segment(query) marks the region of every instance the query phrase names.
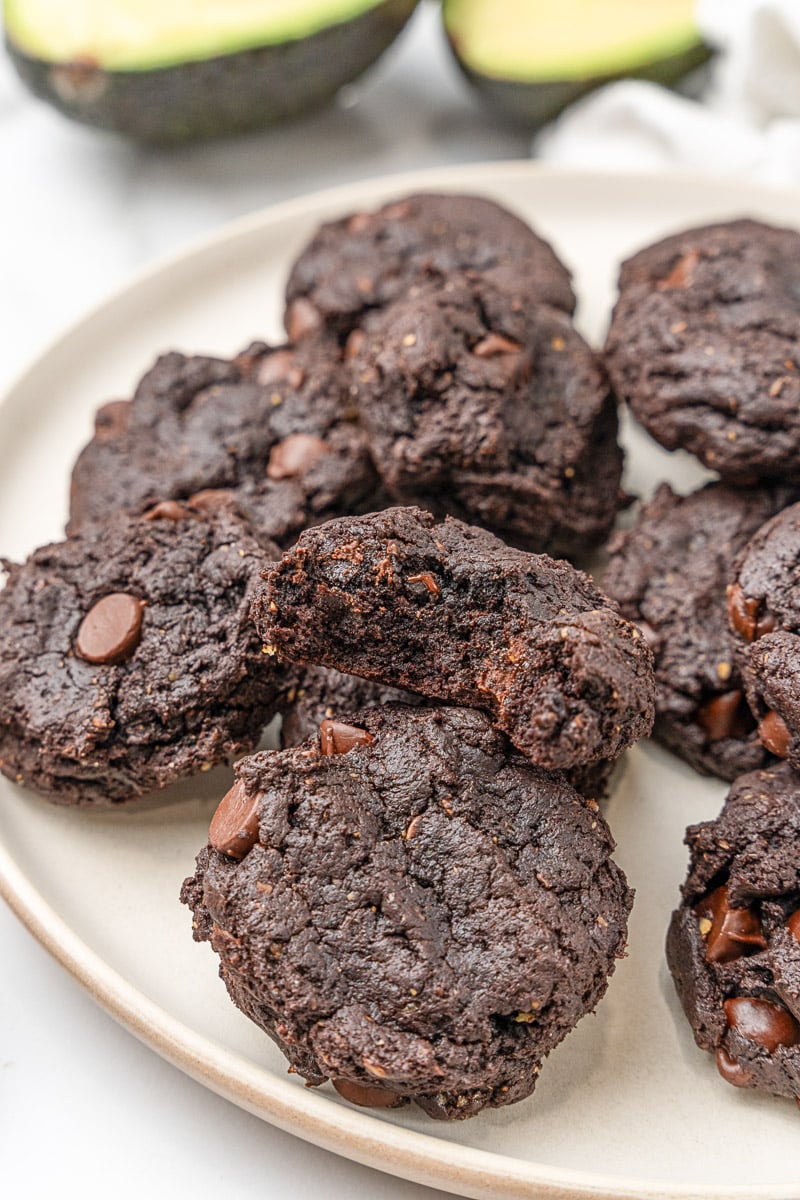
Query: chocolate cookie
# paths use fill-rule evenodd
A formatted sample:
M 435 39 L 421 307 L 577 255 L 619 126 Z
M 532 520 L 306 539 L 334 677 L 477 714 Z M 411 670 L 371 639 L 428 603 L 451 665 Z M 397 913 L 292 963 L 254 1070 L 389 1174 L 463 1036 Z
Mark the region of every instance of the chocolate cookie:
M 0 771 L 60 804 L 106 804 L 135 798 L 254 747 L 284 685 L 274 659 L 266 654 L 248 616 L 253 582 L 280 550 L 256 541 L 246 525 L 228 510 L 204 511 L 171 501 L 160 504 L 145 518 L 119 514 L 84 534 L 37 550 L 23 565 L 5 564 L 10 577 L 0 596 Z
M 800 601 L 798 594 L 800 575 L 800 504 L 796 504 L 777 515 L 757 532 L 741 555 L 735 580 L 728 590 L 728 614 L 734 632 L 737 656 L 741 667 L 748 701 L 759 722 L 759 737 L 770 752 L 800 768 Z
M 342 518 L 305 533 L 269 574 L 267 588 L 257 597 L 252 613 L 263 639 L 293 661 L 319 663 L 448 702 L 484 709 L 522 752 L 541 766 L 564 769 L 599 758 L 612 758 L 650 730 L 654 714 L 652 656 L 642 636 L 586 576 L 566 563 L 512 549 L 489 533 L 450 519 L 438 525 L 430 514 L 410 507 L 357 518 Z
M 784 765 L 746 775 L 737 780 L 718 819 L 688 828 L 686 839 L 691 851 L 691 864 L 680 907 L 673 915 L 666 947 L 670 969 L 698 1046 L 715 1054 L 719 1072 L 728 1083 L 800 1100 L 800 780 Z
M 82 452 L 73 471 L 69 531 L 75 532 L 117 510 L 141 512 L 161 498 L 183 499 L 205 489 L 237 488 L 237 504 L 266 537 L 289 544 L 301 528 L 349 510 L 376 489 L 377 481 L 349 394 L 339 349 L 330 339 L 319 337 L 306 340 L 301 347 L 271 349 L 259 342 L 233 361 L 168 354 L 143 378 L 131 402 L 114 402 L 98 411 L 95 436 Z
M 325 721 L 318 739 L 292 751 L 259 753 L 236 764 L 237 781 L 211 821 L 210 845 L 199 857 L 195 876 L 185 882 L 181 898 L 194 909 L 194 937 L 210 941 L 220 958 L 220 973 L 235 1004 L 273 1038 L 296 1069 L 313 1085 L 331 1078 L 342 1095 L 356 1103 L 389 1106 L 413 1099 L 434 1118 L 456 1119 L 519 1100 L 533 1092 L 542 1059 L 603 996 L 617 957 L 623 953 L 631 894 L 611 857 L 614 842 L 595 804 L 583 801 L 560 775 L 535 769 L 515 754 L 480 712 L 392 706 L 357 713 L 352 725 Z
M 656 440 L 669 449 L 685 448 L 731 483 L 748 484 L 760 479 L 800 483 L 800 362 L 796 361 L 800 334 L 800 234 L 747 220 L 683 232 L 643 251 L 622 266 L 619 296 L 606 346 L 606 361 L 614 388 Z
M 366 318 L 347 343 L 354 369 L 355 393 L 374 459 L 387 489 L 398 502 L 419 503 L 441 515 L 449 513 L 488 527 L 527 549 L 561 555 L 576 555 L 607 539 L 618 507 L 623 455 L 617 441 L 617 409 L 601 365 L 564 313 L 542 305 L 519 308 L 505 293 L 478 276 L 463 273 L 427 281 Z
M 323 325 L 343 337 L 359 324 L 363 312 L 398 299 L 425 275 L 446 276 L 457 270 L 473 270 L 497 285 L 521 308 L 544 302 L 571 314 L 576 304 L 569 273 L 549 246 L 520 219 L 488 199 L 473 196 L 422 194 L 395 200 L 373 213 L 361 212 L 322 226 L 294 264 L 287 284 L 285 324 L 292 341 Z
M 794 498 L 788 489 L 779 487 L 739 490 L 715 482 L 686 497 L 679 497 L 665 483 L 642 510 L 635 528 L 617 534 L 610 545 L 611 562 L 602 584 L 626 617 L 640 625 L 654 653 L 656 680 L 656 719 L 653 736 L 701 772 L 730 779 L 766 764 L 768 757 L 756 735 L 756 724 L 745 701 L 742 681 L 734 659 L 733 642 L 726 611 L 726 587 L 731 580 L 737 555 L 761 525 Z
M 327 719 L 349 720 L 359 709 L 399 703 L 415 706 L 424 705 L 431 706 L 432 702 L 417 694 L 344 673 L 331 668 L 311 666 L 301 669 L 302 673 L 298 683 L 289 690 L 282 704 L 281 745 L 285 748 L 298 745 L 317 735 L 321 723 Z M 564 773 L 569 783 L 583 796 L 597 800 L 605 799 L 617 761 L 601 759 L 569 769 Z

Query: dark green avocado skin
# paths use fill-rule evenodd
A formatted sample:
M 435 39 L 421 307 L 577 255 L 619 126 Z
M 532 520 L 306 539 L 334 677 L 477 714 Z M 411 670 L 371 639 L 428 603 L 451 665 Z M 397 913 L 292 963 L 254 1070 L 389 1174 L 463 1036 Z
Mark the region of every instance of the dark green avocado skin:
M 416 7 L 419 0 L 387 0 L 352 20 L 326 28 L 307 38 L 153 70 L 135 71 L 106 71 L 89 63 L 51 63 L 28 56 L 6 35 L 6 46 L 19 75 L 32 92 L 71 118 L 148 143 L 173 144 L 250 131 L 291 118 L 326 103 L 344 85 L 359 76 L 395 40 Z
M 713 51 L 701 43 L 680 54 L 668 56 L 645 65 L 638 71 L 627 71 L 623 74 L 608 74 L 580 80 L 533 82 L 506 80 L 477 73 L 464 64 L 459 57 L 457 43 L 452 37 L 448 37 L 449 44 L 459 66 L 467 79 L 497 112 L 533 131 L 541 127 L 556 117 L 570 104 L 599 87 L 623 78 L 634 78 L 652 81 L 667 86 L 674 86 L 686 76 L 709 61 Z

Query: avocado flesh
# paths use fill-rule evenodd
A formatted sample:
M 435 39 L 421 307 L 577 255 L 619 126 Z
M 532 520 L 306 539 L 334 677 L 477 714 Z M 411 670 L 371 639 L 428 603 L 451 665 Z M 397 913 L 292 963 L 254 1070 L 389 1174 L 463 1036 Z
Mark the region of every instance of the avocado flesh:
M 146 142 L 169 144 L 248 131 L 297 116 L 330 100 L 341 87 L 358 77 L 397 38 L 419 0 L 250 0 L 160 0 L 164 15 L 151 0 L 4 0 L 6 46 L 17 71 L 30 90 L 71 118 Z M 40 32 L 33 37 L 33 16 L 57 10 L 68 34 L 56 53 L 51 30 L 36 24 Z M 94 41 L 92 51 L 83 36 L 88 12 L 107 14 L 98 24 L 109 37 Z M 136 33 L 127 49 L 118 41 L 124 14 L 137 11 Z M 173 33 L 163 46 L 155 43 L 168 22 Z M 181 53 L 175 39 L 179 26 L 188 36 Z M 235 29 L 232 14 L 248 17 Z M 75 40 L 79 22 L 74 10 L 79 10 L 81 39 Z
M 5 0 L 4 14 L 7 36 L 19 49 L 31 57 L 50 62 L 89 62 L 111 71 L 145 71 L 310 37 L 327 27 L 347 22 L 380 5 L 380 0 L 164 0 L 46 0 Z
M 536 0 L 443 0 L 443 18 L 450 45 L 466 77 L 500 110 L 536 128 L 557 115 L 570 103 L 608 81 L 631 76 L 671 86 L 708 60 L 710 52 L 702 41 L 694 19 L 695 0 Z

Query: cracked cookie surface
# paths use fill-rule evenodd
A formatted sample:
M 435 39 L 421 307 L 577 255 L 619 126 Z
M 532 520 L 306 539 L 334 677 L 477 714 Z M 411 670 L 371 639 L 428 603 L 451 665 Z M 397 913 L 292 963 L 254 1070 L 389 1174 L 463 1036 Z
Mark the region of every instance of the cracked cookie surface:
M 196 875 L 185 882 L 181 898 L 195 910 L 195 938 L 210 941 L 220 959 L 220 973 L 234 1002 L 278 1043 L 294 1068 L 314 1085 L 331 1077 L 342 1094 L 361 1103 L 394 1104 L 412 1098 L 434 1118 L 455 1119 L 519 1100 L 533 1091 L 542 1059 L 600 999 L 624 946 L 631 893 L 611 857 L 614 842 L 596 805 L 582 800 L 561 775 L 536 769 L 515 753 L 481 713 L 462 709 L 414 709 L 395 705 L 354 714 L 348 743 L 316 739 L 294 750 L 257 754 L 236 765 L 238 795 L 226 797 L 219 809 L 237 807 L 231 830 L 244 820 L 247 834 L 238 845 L 225 842 L 224 820 L 215 815 L 210 838 L 236 853 L 236 857 L 209 846 L 199 854 Z
M 330 666 L 447 702 L 483 709 L 531 761 L 550 768 L 569 768 L 600 758 L 614 758 L 651 729 L 654 713 L 652 655 L 639 631 L 626 620 L 585 574 L 563 562 L 513 549 L 486 531 L 449 519 L 442 523 L 418 509 L 404 507 L 356 518 L 341 518 L 302 535 L 296 546 L 269 571 L 267 585 L 254 602 L 253 615 L 263 639 L 292 661 Z
M 402 295 L 427 275 L 445 276 L 456 270 L 472 270 L 496 285 L 520 308 L 544 302 L 571 314 L 576 304 L 569 273 L 549 245 L 519 218 L 487 198 L 459 195 L 417 194 L 392 201 L 375 212 L 362 212 L 322 225 L 292 267 L 286 290 L 286 327 L 292 340 L 323 326 L 343 337 L 358 325 L 366 310 L 382 307 Z
M 745 700 L 742 679 L 734 658 L 734 637 L 727 622 L 726 589 L 733 577 L 736 560 L 750 537 L 771 517 L 792 501 L 796 494 L 783 487 L 738 489 L 714 482 L 683 498 L 664 483 L 642 509 L 635 527 L 616 534 L 609 547 L 610 561 L 602 586 L 619 605 L 623 614 L 641 627 L 654 653 L 656 682 L 656 718 L 654 736 L 698 770 L 730 779 L 765 765 L 769 756 L 757 737 L 755 721 Z
M 800 780 L 784 763 L 767 770 L 749 773 L 735 782 L 719 818 L 687 829 L 691 862 L 680 908 L 673 914 L 667 945 L 669 967 L 698 1046 L 715 1054 L 719 1072 L 730 1084 L 800 1099 Z
M 290 543 L 302 528 L 348 510 L 374 491 L 378 482 L 349 395 L 339 349 L 331 339 L 317 336 L 298 347 L 253 345 L 232 361 L 170 354 L 161 357 L 140 383 L 132 400 L 114 402 L 98 410 L 94 439 L 83 449 L 72 474 L 70 532 L 76 532 L 118 510 L 141 512 L 160 499 L 182 499 L 207 489 L 235 489 L 238 508 L 264 535 L 282 544 Z
M 247 525 L 225 509 L 209 512 L 169 502 L 159 505 L 151 519 L 118 514 L 84 534 L 36 550 L 23 565 L 7 564 L 8 580 L 0 596 L 0 771 L 60 804 L 107 804 L 132 799 L 254 747 L 284 685 L 275 662 L 267 657 L 248 616 L 255 578 L 279 553 L 278 547 L 256 541 Z
M 655 439 L 669 449 L 685 448 L 729 482 L 746 485 L 760 479 L 799 483 L 800 474 L 800 234 L 746 220 L 685 231 L 640 252 L 621 267 L 620 292 L 607 341 L 605 361 L 614 387 Z
M 519 308 L 505 293 L 477 275 L 459 273 L 413 286 L 402 298 L 367 316 L 347 345 L 354 372 L 354 393 L 382 481 L 397 503 L 418 503 L 442 516 L 447 513 L 485 526 L 529 550 L 570 556 L 584 552 L 607 538 L 618 508 L 623 455 L 617 440 L 617 410 L 602 365 L 563 312 L 542 305 Z

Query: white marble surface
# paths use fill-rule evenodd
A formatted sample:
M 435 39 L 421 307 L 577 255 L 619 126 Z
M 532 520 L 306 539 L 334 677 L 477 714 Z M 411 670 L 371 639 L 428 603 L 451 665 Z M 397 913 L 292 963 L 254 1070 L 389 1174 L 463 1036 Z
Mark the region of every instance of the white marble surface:
M 170 151 L 146 151 L 69 123 L 25 94 L 0 52 L 0 388 L 65 325 L 121 283 L 133 270 L 230 218 L 317 188 L 406 168 L 527 155 L 527 138 L 499 126 L 472 98 L 449 59 L 441 39 L 435 7 L 421 9 L 404 38 L 340 105 L 287 128 L 225 144 Z M 0 902 L 0 1146 L 4 1147 L 1 1194 L 31 1200 L 52 1196 L 112 1197 L 278 1198 L 433 1200 L 440 1194 L 348 1163 L 273 1129 L 196 1085 L 120 1029 L 55 965 Z

